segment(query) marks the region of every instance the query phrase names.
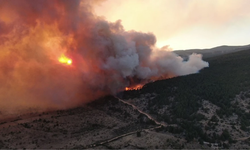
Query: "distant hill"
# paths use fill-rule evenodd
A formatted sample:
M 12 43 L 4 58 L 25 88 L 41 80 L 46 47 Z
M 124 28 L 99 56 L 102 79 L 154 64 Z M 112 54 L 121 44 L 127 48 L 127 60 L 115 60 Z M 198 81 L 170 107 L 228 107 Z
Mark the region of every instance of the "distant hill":
M 203 56 L 203 58 L 208 58 L 216 56 L 218 56 L 234 52 L 250 49 L 250 45 L 240 46 L 229 46 L 223 45 L 225 46 L 220 46 L 209 49 L 194 49 L 186 50 L 182 50 L 172 51 L 175 53 L 179 55 L 184 58 L 189 58 L 187 57 L 193 53 L 196 53 L 204 55 Z

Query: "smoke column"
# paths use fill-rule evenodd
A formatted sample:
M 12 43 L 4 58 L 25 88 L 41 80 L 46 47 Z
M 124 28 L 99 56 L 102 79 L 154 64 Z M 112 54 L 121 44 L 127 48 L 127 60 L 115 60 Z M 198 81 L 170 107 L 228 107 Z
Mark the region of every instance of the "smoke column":
M 150 33 L 144 33 L 133 31 L 125 31 L 119 20 L 116 22 L 109 22 L 101 17 L 95 16 L 92 10 L 92 6 L 101 1 L 99 0 L 36 0 L 0 0 L 0 105 L 2 113 L 10 113 L 14 111 L 21 111 L 29 108 L 36 109 L 62 109 L 76 106 L 80 104 L 85 103 L 107 94 L 113 94 L 128 87 L 136 86 L 138 84 L 144 84 L 150 81 L 165 78 L 196 73 L 201 69 L 208 66 L 208 63 L 203 61 L 201 55 L 195 54 L 191 55 L 188 61 L 183 61 L 183 59 L 175 54 L 169 51 L 167 47 L 161 48 L 155 47 L 156 37 Z

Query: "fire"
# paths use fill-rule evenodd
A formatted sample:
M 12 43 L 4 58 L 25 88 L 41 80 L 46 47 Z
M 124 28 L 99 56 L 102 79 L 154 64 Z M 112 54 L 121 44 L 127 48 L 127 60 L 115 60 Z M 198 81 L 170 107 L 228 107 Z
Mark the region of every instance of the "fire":
M 140 84 L 132 87 L 126 87 L 125 89 L 126 91 L 135 90 L 140 90 L 143 86 L 144 85 Z
M 72 60 L 64 55 L 63 53 L 58 60 L 59 62 L 64 64 L 71 65 L 72 64 Z

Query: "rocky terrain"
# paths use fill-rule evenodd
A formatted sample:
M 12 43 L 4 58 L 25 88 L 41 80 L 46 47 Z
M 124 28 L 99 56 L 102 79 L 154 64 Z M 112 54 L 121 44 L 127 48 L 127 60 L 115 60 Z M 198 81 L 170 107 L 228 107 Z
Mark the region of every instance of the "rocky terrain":
M 129 106 L 125 105 L 112 97 L 102 98 L 102 102 L 98 101 L 88 105 L 69 110 L 62 110 L 51 112 L 46 112 L 39 114 L 28 114 L 5 120 L 1 120 L 0 125 L 0 148 L 29 148 L 27 149 L 40 148 L 44 149 L 51 148 L 85 148 L 95 143 L 99 143 L 125 133 L 136 131 L 141 129 L 154 127 L 155 125 L 144 116 L 143 116 L 136 110 Z M 103 100 L 105 100 L 105 104 L 103 104 Z

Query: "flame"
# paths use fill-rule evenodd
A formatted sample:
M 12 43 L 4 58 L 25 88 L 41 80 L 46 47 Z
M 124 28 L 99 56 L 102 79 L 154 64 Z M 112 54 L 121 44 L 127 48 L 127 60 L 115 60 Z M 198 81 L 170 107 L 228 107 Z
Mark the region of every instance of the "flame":
M 64 55 L 63 53 L 59 58 L 58 60 L 59 62 L 64 64 L 71 65 L 72 64 L 72 60 Z
M 126 87 L 125 89 L 126 91 L 135 90 L 139 90 L 144 86 L 142 84 L 138 84 L 138 85 L 131 87 Z

